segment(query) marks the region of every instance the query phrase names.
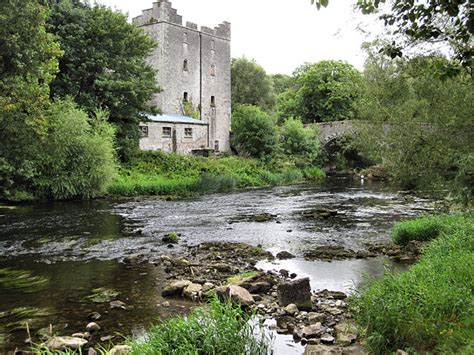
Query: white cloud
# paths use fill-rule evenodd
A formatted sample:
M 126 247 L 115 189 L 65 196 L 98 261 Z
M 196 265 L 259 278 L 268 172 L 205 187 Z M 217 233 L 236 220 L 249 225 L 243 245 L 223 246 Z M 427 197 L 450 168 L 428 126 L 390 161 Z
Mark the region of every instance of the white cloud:
M 365 38 L 363 34 L 355 29 L 362 20 L 367 25 L 368 20 L 360 14 L 352 10 L 354 0 L 332 0 L 327 8 L 318 11 L 308 0 L 175 0 L 171 2 L 185 20 L 202 25 L 212 27 L 223 21 L 229 21 L 232 25 L 232 57 L 244 56 L 250 59 L 254 59 L 270 73 L 290 73 L 298 66 L 306 62 L 314 62 L 325 59 L 338 59 L 346 61 L 361 69 L 363 65 L 364 57 L 360 47 Z M 152 7 L 152 0 L 99 0 L 99 2 L 127 13 L 132 17 L 139 15 L 142 10 Z

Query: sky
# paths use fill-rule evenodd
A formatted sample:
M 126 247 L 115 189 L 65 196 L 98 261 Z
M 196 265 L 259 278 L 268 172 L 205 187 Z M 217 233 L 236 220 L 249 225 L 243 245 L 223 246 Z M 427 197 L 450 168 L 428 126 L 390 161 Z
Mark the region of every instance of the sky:
M 173 6 L 183 18 L 183 23 L 188 21 L 209 27 L 214 27 L 225 20 L 232 24 L 232 38 L 231 43 L 232 57 L 240 57 L 244 56 L 248 59 L 254 59 L 270 74 L 282 73 L 291 74 L 297 67 L 306 62 L 315 62 L 326 59 L 343 60 L 362 70 L 365 57 L 360 47 L 363 42 L 372 38 L 357 28 L 371 28 L 372 35 L 379 27 L 375 23 L 375 19 L 366 17 L 353 9 L 354 0 L 331 0 L 328 7 L 318 11 L 310 0 L 171 0 Z M 129 14 L 130 19 L 141 14 L 142 9 L 151 8 L 153 0 L 98 0 L 98 2 Z

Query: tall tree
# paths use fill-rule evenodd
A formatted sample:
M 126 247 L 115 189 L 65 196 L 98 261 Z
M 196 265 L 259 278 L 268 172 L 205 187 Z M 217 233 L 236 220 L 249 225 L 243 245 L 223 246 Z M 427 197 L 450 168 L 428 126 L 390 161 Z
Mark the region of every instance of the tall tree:
M 254 105 L 259 107 L 266 111 L 270 111 L 273 109 L 275 102 L 275 98 L 272 81 L 266 73 L 264 69 L 253 60 L 252 61 L 245 58 L 232 59 L 232 106 L 241 104 Z
M 305 64 L 295 71 L 295 86 L 284 93 L 279 95 L 278 100 L 278 107 L 277 111 L 280 116 L 278 120 L 283 121 L 292 116 L 298 116 L 305 123 L 334 121 L 347 119 L 351 119 L 355 117 L 355 103 L 359 96 L 359 86 L 361 78 L 361 74 L 350 64 L 340 61 L 323 61 L 312 64 Z M 285 117 L 281 115 L 290 115 Z
M 109 119 L 116 127 L 120 156 L 125 159 L 138 147 L 139 128 L 138 123 L 145 118 L 145 114 L 156 112 L 156 108 L 150 105 L 150 100 L 159 89 L 156 84 L 154 68 L 147 64 L 146 59 L 156 45 L 153 40 L 140 29 L 128 23 L 125 15 L 100 5 L 92 5 L 84 4 L 77 0 L 49 0 L 52 13 L 50 19 L 51 31 L 58 36 L 61 47 L 65 52 L 59 63 L 60 72 L 51 85 L 51 93 L 53 97 L 72 97 L 79 106 L 91 113 L 98 109 L 106 109 L 110 115 Z
M 40 136 L 45 134 L 47 121 L 44 115 L 44 111 L 49 105 L 49 84 L 58 70 L 58 58 L 61 54 L 58 43 L 55 42 L 54 37 L 46 32 L 45 25 L 47 10 L 35 0 L 3 0 L 0 9 L 0 158 L 0 197 L 12 198 L 15 190 L 27 190 L 36 172 L 35 161 L 37 153 L 33 144 Z

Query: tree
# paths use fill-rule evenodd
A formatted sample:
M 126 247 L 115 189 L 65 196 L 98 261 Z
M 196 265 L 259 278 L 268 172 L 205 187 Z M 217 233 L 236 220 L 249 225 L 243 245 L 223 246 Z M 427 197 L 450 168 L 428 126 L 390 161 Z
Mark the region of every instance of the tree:
M 472 0 L 456 0 L 452 1 L 442 0 L 419 1 L 391 0 L 389 6 L 382 6 L 388 1 L 384 0 L 357 0 L 357 7 L 365 14 L 378 13 L 380 19 L 384 21 L 385 26 L 392 29 L 393 41 L 383 50 L 393 58 L 401 56 L 405 47 L 426 43 L 441 43 L 452 48 L 455 59 L 472 72 L 474 52 L 473 42 L 474 30 L 474 8 Z M 322 6 L 326 7 L 329 0 L 310 0 L 317 5 L 318 9 Z M 454 63 L 449 65 L 449 74 L 455 75 L 459 67 Z
M 4 0 L 0 9 L 0 165 L 0 198 L 13 198 L 24 191 L 28 190 L 32 183 L 32 179 L 37 173 L 35 162 L 37 154 L 34 144 L 38 138 L 46 133 L 44 111 L 49 105 L 49 84 L 58 70 L 58 57 L 62 54 L 53 36 L 45 31 L 45 24 L 47 13 L 46 9 L 34 0 Z
M 65 52 L 59 63 L 60 72 L 51 85 L 51 93 L 53 97 L 72 97 L 77 104 L 91 115 L 98 109 L 106 109 L 110 116 L 109 120 L 116 127 L 120 156 L 126 159 L 138 146 L 139 129 L 138 124 L 149 113 L 155 113 L 157 109 L 150 105 L 152 97 L 160 89 L 156 86 L 154 69 L 146 63 L 146 59 L 155 46 L 154 41 L 140 29 L 128 23 L 125 15 L 100 5 L 89 6 L 76 0 L 49 0 L 52 11 L 50 22 L 51 31 L 58 36 L 61 47 Z
M 266 158 L 271 157 L 277 147 L 278 139 L 276 125 L 269 115 L 263 111 L 259 107 L 248 105 L 237 105 L 234 109 L 232 116 L 232 122 L 233 142 L 240 154 L 258 158 Z
M 469 75 L 463 72 L 454 77 L 441 79 L 434 68 L 447 64 L 448 60 L 438 56 L 419 56 L 412 59 L 387 60 L 381 53 L 369 52 L 369 58 L 364 70 L 364 95 L 360 102 L 359 112 L 361 119 L 370 123 L 362 127 L 357 137 L 357 147 L 366 155 L 383 164 L 393 178 L 407 188 L 431 188 L 441 186 L 445 189 L 449 184 L 466 199 L 472 198 L 474 182 L 474 134 L 474 83 Z
M 272 80 L 267 75 L 264 69 L 254 61 L 247 60 L 246 58 L 241 58 L 237 59 L 233 59 L 231 72 L 232 76 L 232 106 L 242 104 L 257 106 L 266 111 L 270 111 L 273 109 L 275 102 L 275 96 L 273 90 Z
M 274 91 L 275 94 L 278 95 L 288 90 L 293 84 L 293 79 L 291 76 L 284 74 L 275 74 L 270 76 L 271 80 L 272 79 Z
M 335 121 L 347 119 L 351 119 L 355 117 L 355 103 L 359 96 L 359 87 L 361 76 L 359 72 L 350 64 L 340 61 L 323 61 L 313 64 L 306 64 L 295 72 L 295 88 L 290 90 L 295 90 L 294 94 L 286 93 L 282 94 L 279 98 L 277 111 L 281 114 L 290 113 L 302 119 L 304 123 Z M 288 118 L 279 116 L 279 120 Z
M 301 120 L 293 118 L 288 118 L 281 128 L 280 135 L 280 140 L 283 151 L 283 153 L 287 156 L 301 160 L 303 163 L 310 164 L 315 162 L 321 156 L 321 149 L 319 137 L 317 129 L 314 126 L 305 128 Z

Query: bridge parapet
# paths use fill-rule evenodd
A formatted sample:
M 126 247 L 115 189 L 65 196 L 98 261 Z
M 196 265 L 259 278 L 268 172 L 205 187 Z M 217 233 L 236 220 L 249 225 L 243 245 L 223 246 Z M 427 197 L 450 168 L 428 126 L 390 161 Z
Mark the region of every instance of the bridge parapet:
M 325 145 L 338 138 L 345 136 L 354 134 L 357 130 L 356 125 L 351 121 L 336 121 L 332 122 L 317 123 L 315 124 L 318 128 L 321 142 Z

